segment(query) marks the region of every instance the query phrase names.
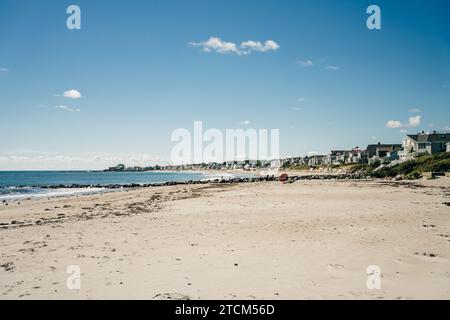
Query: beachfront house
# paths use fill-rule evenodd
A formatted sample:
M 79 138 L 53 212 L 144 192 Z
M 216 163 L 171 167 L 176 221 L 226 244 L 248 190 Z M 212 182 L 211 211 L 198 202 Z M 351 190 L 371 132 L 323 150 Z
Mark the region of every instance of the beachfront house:
M 270 166 L 270 161 L 268 160 L 260 160 L 260 167 L 265 168 L 271 167 Z
M 446 144 L 450 142 L 450 133 L 441 133 L 434 131 L 431 133 L 422 131 L 421 133 L 415 134 L 408 134 L 404 140 L 403 145 L 405 152 L 412 155 L 425 154 L 425 153 L 430 155 L 438 153 L 447 151 L 448 146 Z
M 244 169 L 245 164 L 246 166 L 246 161 L 235 161 L 233 167 L 234 170 L 240 170 Z
M 355 163 L 359 163 L 361 162 L 362 152 L 359 147 L 358 145 L 357 147 L 353 148 L 350 152 L 345 160 L 345 163 L 350 164 Z
M 380 161 L 383 163 L 390 163 L 395 152 L 397 154 L 402 148 L 402 144 L 382 144 L 379 142 L 378 144 L 374 144 L 368 145 L 366 149 L 362 155 L 362 161 L 365 163 L 372 163 L 376 161 Z
M 447 143 L 446 144 L 446 152 L 450 152 L 450 142 L 449 142 Z
M 327 156 L 325 155 L 312 155 L 314 156 L 310 156 L 308 161 L 308 165 L 312 167 L 314 166 L 318 166 L 325 163 Z
M 301 165 L 306 164 L 303 157 L 288 157 L 281 160 L 281 165 L 287 166 L 294 165 Z
M 329 165 L 339 165 L 345 163 L 352 151 L 348 150 L 332 150 L 326 157 L 324 163 L 324 164 Z
M 270 163 L 270 168 L 273 169 L 278 169 L 281 165 L 281 161 L 278 159 L 273 159 L 275 160 L 271 160 Z

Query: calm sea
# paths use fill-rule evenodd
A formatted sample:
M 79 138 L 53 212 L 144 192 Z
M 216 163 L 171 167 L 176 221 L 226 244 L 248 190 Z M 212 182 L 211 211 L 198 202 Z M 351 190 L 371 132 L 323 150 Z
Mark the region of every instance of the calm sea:
M 42 186 L 76 185 L 100 185 L 104 186 L 108 185 L 117 184 L 123 185 L 135 183 L 136 184 L 172 182 L 181 182 L 193 180 L 202 180 L 220 178 L 222 177 L 227 178 L 233 176 L 226 173 L 217 174 L 189 172 L 109 172 L 87 171 L 0 171 L 0 200 L 21 199 L 31 197 L 57 196 L 98 192 L 106 189 L 104 188 L 60 188 L 54 189 L 42 188 Z

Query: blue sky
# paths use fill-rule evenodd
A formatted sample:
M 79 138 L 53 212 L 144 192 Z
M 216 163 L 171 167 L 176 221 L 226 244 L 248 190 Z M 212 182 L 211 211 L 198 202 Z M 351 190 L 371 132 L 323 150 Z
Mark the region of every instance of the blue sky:
M 325 153 L 332 149 L 350 148 L 376 142 L 401 143 L 405 132 L 450 130 L 450 24 L 447 19 L 450 9 L 448 1 L 262 1 L 251 0 L 107 1 L 30 1 L 0 0 L 0 170 L 17 169 L 99 169 L 120 160 L 130 165 L 169 159 L 172 146 L 169 135 L 177 128 L 192 129 L 194 120 L 202 120 L 205 128 L 280 128 L 280 150 L 282 155 L 302 155 L 311 151 Z M 368 30 L 366 8 L 373 3 L 381 7 L 382 30 Z M 68 30 L 66 9 L 71 3 L 81 7 L 82 30 Z M 241 42 L 258 40 L 263 46 L 269 39 L 279 47 L 264 47 L 241 54 Z M 205 53 L 206 42 L 213 37 L 220 38 L 224 49 L 235 43 L 238 51 L 217 51 L 217 47 Z M 75 90 L 81 94 L 80 99 L 64 98 L 64 91 Z

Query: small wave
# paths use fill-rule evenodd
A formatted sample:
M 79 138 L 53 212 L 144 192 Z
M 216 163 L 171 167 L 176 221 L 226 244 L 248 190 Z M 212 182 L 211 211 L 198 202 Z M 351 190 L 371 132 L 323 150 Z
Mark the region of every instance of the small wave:
M 0 200 L 16 200 L 32 198 L 53 197 L 57 197 L 74 195 L 81 194 L 89 194 L 101 192 L 107 189 L 105 188 L 70 188 L 48 189 L 28 187 L 9 187 L 7 188 L 0 188 Z
M 206 176 L 200 181 L 208 181 L 218 179 L 223 179 L 227 180 L 236 177 L 236 175 L 229 173 L 208 173 L 203 175 Z
M 29 187 L 21 187 L 12 186 L 8 187 L 0 187 L 0 196 L 15 194 L 18 194 L 31 193 L 35 191 L 33 190 L 37 188 Z

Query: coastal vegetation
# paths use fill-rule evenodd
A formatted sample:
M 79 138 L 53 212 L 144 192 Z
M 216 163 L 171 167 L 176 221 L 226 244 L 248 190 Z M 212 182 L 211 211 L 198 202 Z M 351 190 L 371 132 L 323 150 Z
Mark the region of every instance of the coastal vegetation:
M 424 155 L 420 156 L 415 159 L 406 161 L 392 166 L 388 165 L 382 167 L 379 163 L 375 163 L 365 168 L 367 174 L 377 178 L 403 176 L 407 179 L 416 179 L 421 177 L 424 172 L 450 172 L 450 153 L 445 152 L 432 155 Z
M 282 164 L 280 168 L 280 169 L 285 170 L 300 171 L 309 170 L 311 167 L 309 165 L 305 164 L 290 164 L 286 162 L 287 163 Z

